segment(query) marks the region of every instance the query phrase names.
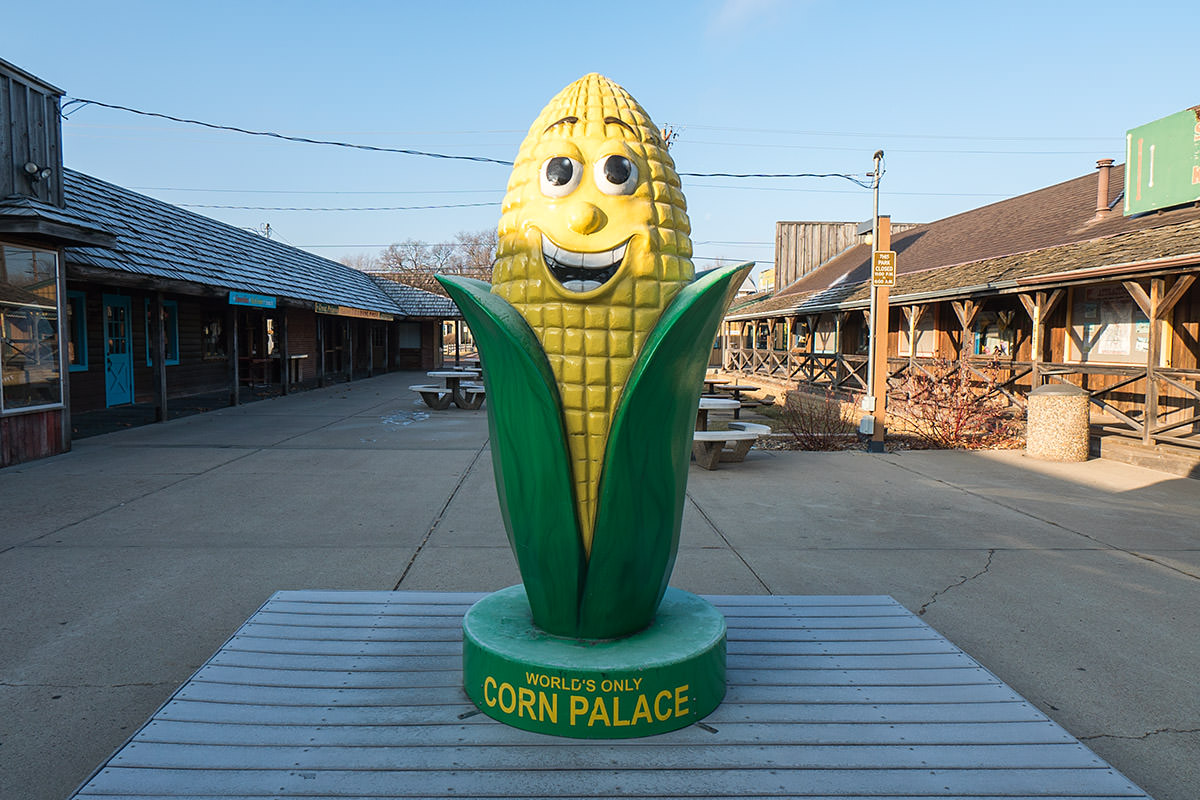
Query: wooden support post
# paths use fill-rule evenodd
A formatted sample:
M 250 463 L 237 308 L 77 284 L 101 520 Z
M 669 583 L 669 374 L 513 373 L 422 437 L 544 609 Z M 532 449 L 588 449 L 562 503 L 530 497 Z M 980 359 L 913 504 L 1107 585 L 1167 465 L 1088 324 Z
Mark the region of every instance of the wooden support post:
M 318 354 L 317 373 L 317 385 L 322 387 L 326 386 L 326 318 L 321 316 L 317 316 L 316 325 L 316 341 Z
M 374 377 L 374 368 L 375 370 L 374 355 L 375 350 L 374 341 L 374 331 L 377 325 L 383 323 L 366 322 L 367 332 L 368 374 L 368 377 Z
M 157 422 L 165 422 L 168 417 L 167 399 L 166 354 L 164 321 L 163 317 L 165 312 L 162 291 L 156 291 L 151 306 L 152 323 L 150 327 L 156 404 L 155 417 Z
M 236 307 L 232 305 L 228 307 L 226 318 L 229 333 L 227 338 L 230 387 L 230 406 L 240 406 L 239 344 L 238 327 L 238 315 Z
M 911 306 L 903 306 L 902 309 L 906 317 L 908 325 L 909 347 L 909 368 L 910 372 L 915 370 L 917 353 L 917 327 L 925 310 L 924 306 L 913 305 Z
M 808 348 L 809 354 L 807 376 L 808 383 L 813 383 L 815 372 L 815 345 L 819 320 L 819 315 L 810 315 L 806 317 L 809 327 L 808 338 Z
M 844 354 L 842 340 L 843 336 L 843 325 L 847 312 L 834 312 L 835 326 L 835 340 L 834 344 L 835 362 L 835 366 L 831 378 L 832 388 L 839 389 L 844 378 L 844 361 L 843 356 Z
M 281 373 L 281 394 L 288 395 L 291 373 L 291 366 L 290 351 L 288 339 L 288 319 L 286 309 L 280 308 L 278 313 L 279 319 L 279 332 L 280 342 L 279 346 Z
M 982 303 L 967 299 L 960 301 L 952 301 L 952 306 L 960 323 L 961 336 L 956 360 L 961 358 L 963 352 L 966 348 L 970 330 L 979 311 L 982 307 Z
M 873 369 L 872 384 L 874 395 L 874 408 L 872 412 L 874 419 L 873 432 L 869 447 L 870 452 L 885 452 L 884 446 L 889 367 L 888 362 L 889 318 L 890 286 L 878 286 L 875 291 L 874 306 L 872 313 L 872 329 Z M 890 251 L 890 217 L 881 216 L 876 219 L 877 237 L 874 249 L 878 251 Z
M 343 320 L 343 349 L 344 371 L 344 379 L 348 382 L 353 380 L 354 361 L 353 328 L 350 319 Z
M 1187 274 L 1178 276 L 1168 292 L 1164 278 L 1151 278 L 1149 294 L 1137 281 L 1124 281 L 1123 285 L 1151 323 L 1147 355 L 1145 405 L 1143 419 L 1143 443 L 1153 444 L 1153 432 L 1158 423 L 1159 390 L 1157 372 L 1163 360 L 1163 339 L 1162 332 L 1167 318 L 1174 307 L 1196 280 L 1197 275 Z
M 1031 339 L 1031 388 L 1036 388 L 1041 385 L 1041 373 L 1044 354 L 1045 329 L 1049 316 L 1064 294 L 1064 290 L 1060 288 L 1051 292 L 1039 291 L 1032 294 L 1017 295 L 1032 321 Z

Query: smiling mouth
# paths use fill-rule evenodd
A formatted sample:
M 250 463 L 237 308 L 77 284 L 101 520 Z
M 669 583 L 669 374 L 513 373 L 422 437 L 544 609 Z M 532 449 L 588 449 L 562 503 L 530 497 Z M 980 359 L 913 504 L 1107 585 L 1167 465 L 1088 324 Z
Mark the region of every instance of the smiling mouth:
M 547 267 L 553 276 L 563 287 L 572 292 L 581 293 L 598 289 L 611 279 L 620 268 L 629 240 L 610 250 L 593 253 L 578 252 L 567 250 L 555 244 L 543 232 L 542 237 L 542 255 Z

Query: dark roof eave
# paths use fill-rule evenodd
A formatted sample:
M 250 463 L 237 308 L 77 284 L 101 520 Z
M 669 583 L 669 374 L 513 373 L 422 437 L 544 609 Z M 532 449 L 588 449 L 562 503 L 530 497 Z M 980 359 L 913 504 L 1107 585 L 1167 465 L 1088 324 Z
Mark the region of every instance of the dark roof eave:
M 112 234 L 82 225 L 75 225 L 68 222 L 43 219 L 25 216 L 7 218 L 0 214 L 0 234 L 6 234 L 47 240 L 55 246 L 87 246 L 110 247 L 117 241 Z

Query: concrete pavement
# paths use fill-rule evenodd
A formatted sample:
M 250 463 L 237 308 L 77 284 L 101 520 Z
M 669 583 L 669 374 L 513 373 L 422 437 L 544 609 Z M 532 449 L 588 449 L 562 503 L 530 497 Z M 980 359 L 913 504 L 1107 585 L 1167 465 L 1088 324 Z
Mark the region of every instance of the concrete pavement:
M 0 471 L 0 797 L 62 800 L 132 733 L 277 589 L 493 590 L 520 581 L 501 526 L 491 471 L 485 411 L 428 411 L 406 387 L 425 376 L 399 373 L 80 441 L 73 453 Z M 1033 461 L 1016 452 L 801 453 L 752 451 L 745 463 L 708 472 L 692 466 L 675 585 L 700 593 L 891 594 L 1160 800 L 1195 800 L 1200 787 L 1200 483 L 1114 462 L 1059 465 Z

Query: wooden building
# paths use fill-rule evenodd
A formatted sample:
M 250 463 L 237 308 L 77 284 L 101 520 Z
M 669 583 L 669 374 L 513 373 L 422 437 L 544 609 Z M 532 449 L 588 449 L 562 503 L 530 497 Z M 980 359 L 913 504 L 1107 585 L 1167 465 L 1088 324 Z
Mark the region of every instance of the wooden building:
M 1030 389 L 1047 382 L 1072 382 L 1087 391 L 1093 405 L 1093 420 L 1143 441 L 1200 447 L 1200 289 L 1193 284 L 1200 271 L 1200 201 L 1135 215 L 1120 213 L 1125 168 L 1105 158 L 1094 173 L 1021 196 L 892 234 L 892 248 L 897 254 L 897 284 L 891 289 L 888 340 L 890 385 L 938 357 L 981 376 L 983 367 L 1002 376 L 992 390 L 1020 409 Z M 860 241 L 768 297 L 756 297 L 730 310 L 724 328 L 724 368 L 857 394 L 866 388 L 871 247 Z
M 170 401 L 181 397 L 219 393 L 236 405 L 247 389 L 282 393 L 402 369 L 431 369 L 441 363 L 441 321 L 460 317 L 450 299 L 367 275 L 350 267 L 156 200 L 62 166 L 59 103 L 62 92 L 0 60 L 0 328 L 3 332 L 3 391 L 0 395 L 0 467 L 69 450 L 72 415 L 149 402 L 158 420 L 167 420 Z
M 106 245 L 115 241 L 112 233 L 68 208 L 64 196 L 59 105 L 62 91 L 0 59 L 0 378 L 0 467 L 57 453 L 69 447 L 69 419 L 66 409 L 66 351 L 59 344 L 66 339 L 64 249 L 67 245 Z

